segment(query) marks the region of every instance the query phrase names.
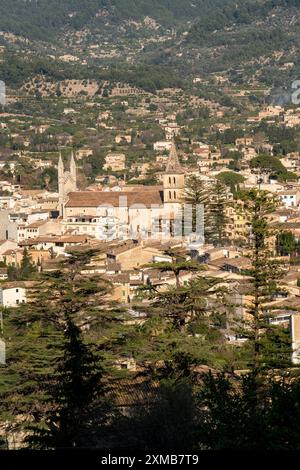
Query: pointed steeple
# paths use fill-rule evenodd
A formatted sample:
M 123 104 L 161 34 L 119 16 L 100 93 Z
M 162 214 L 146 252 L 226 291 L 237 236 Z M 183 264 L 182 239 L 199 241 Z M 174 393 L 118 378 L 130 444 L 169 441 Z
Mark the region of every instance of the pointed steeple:
M 59 152 L 58 170 L 59 176 L 62 175 L 63 175 L 64 171 L 64 166 L 62 158 L 61 152 Z
M 59 152 L 58 167 L 58 169 L 60 169 L 64 170 L 64 165 L 62 159 L 61 152 Z
M 166 174 L 183 174 L 184 172 L 180 164 L 175 144 L 173 141 L 166 167 Z
M 59 157 L 58 168 L 58 178 L 59 200 L 59 207 L 60 215 L 63 219 L 65 215 L 65 205 L 67 201 L 69 193 L 77 190 L 76 165 L 74 156 L 73 151 L 70 160 L 70 166 L 69 171 L 65 171 L 61 153 L 60 153 Z
M 72 151 L 70 162 L 70 173 L 72 176 L 75 182 L 75 186 L 76 184 L 76 164 L 74 156 L 74 152 Z
M 185 180 L 184 171 L 180 164 L 177 153 L 174 141 L 173 141 L 166 167 L 166 170 L 163 176 L 164 199 L 164 203 L 182 203 L 182 195 L 184 188 Z

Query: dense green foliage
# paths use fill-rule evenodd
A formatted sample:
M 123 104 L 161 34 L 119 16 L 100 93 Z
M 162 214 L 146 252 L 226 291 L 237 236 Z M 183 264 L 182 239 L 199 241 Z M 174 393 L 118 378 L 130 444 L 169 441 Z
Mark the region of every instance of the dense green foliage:
M 251 287 L 249 291 L 251 298 L 247 310 L 248 315 L 250 319 L 244 321 L 244 334 L 248 339 L 253 352 L 251 366 L 255 368 L 267 368 L 277 360 L 288 366 L 290 359 L 290 348 L 288 344 L 283 345 L 285 342 L 283 337 L 283 343 L 275 341 L 266 342 L 265 333 L 271 331 L 269 322 L 265 319 L 269 312 L 268 305 L 280 290 L 278 283 L 284 272 L 284 264 L 272 257 L 272 251 L 270 247 L 269 242 L 272 236 L 276 235 L 274 228 L 270 227 L 268 217 L 278 206 L 278 200 L 265 191 L 259 191 L 255 189 L 251 189 L 243 193 L 244 213 L 251 225 L 251 234 L 248 241 L 250 252 L 248 256 L 251 262 L 251 266 L 245 270 L 245 274 L 249 275 L 251 280 Z M 276 343 L 280 350 L 276 352 Z
M 275 204 L 265 193 L 252 190 L 244 194 L 244 203 L 252 228 L 252 241 L 249 245 L 252 268 L 248 272 L 253 299 L 247 310 L 253 321 L 241 325 L 244 337 L 249 339 L 245 346 L 235 347 L 227 342 L 226 334 L 231 327 L 228 314 L 230 310 L 231 280 L 209 277 L 197 261 L 186 261 L 186 251 L 181 248 L 167 249 L 164 254 L 172 259 L 169 263 L 155 263 L 142 267 L 150 271 L 173 272 L 176 284 L 160 291 L 150 280 L 137 291 L 133 309 L 141 314 L 142 322 L 128 322 L 124 309 L 109 300 L 110 284 L 100 277 L 89 272 L 92 260 L 100 254 L 97 250 L 75 251 L 53 271 L 31 278 L 30 302 L 15 309 L 5 310 L 5 337 L 8 350 L 7 364 L 1 375 L 1 421 L 5 422 L 5 439 L 20 438 L 20 432 L 26 432 L 24 444 L 36 449 L 55 449 L 65 447 L 137 447 L 141 449 L 207 449 L 235 447 L 248 448 L 273 447 L 290 448 L 291 439 L 280 440 L 275 421 L 278 409 L 282 420 L 291 430 L 298 446 L 298 426 L 287 412 L 298 396 L 299 382 L 276 383 L 268 379 L 273 369 L 281 369 L 280 374 L 289 374 L 291 353 L 289 332 L 266 322 L 264 306 L 277 291 L 277 281 L 280 277 L 280 268 L 270 257 L 267 242 L 270 232 L 267 219 Z M 112 366 L 122 357 L 135 359 L 142 369 L 124 375 Z M 208 366 L 227 374 L 201 376 L 198 370 Z M 241 379 L 231 371 L 246 368 L 254 371 Z M 190 272 L 198 273 L 192 280 L 182 282 L 178 275 Z M 30 260 L 25 252 L 22 268 L 27 279 Z M 124 412 L 118 403 L 133 399 L 134 403 Z M 254 427 L 259 423 L 264 432 L 253 438 Z
M 282 1 L 280 0 L 267 0 L 263 2 L 255 0 L 239 0 L 232 2 L 222 2 L 218 5 L 214 15 L 210 12 L 203 15 L 192 28 L 189 38 L 192 41 L 207 41 L 209 37 L 208 33 L 212 33 L 217 30 L 222 30 L 234 25 L 247 25 L 257 20 L 257 18 L 263 18 L 270 14 L 274 8 L 279 7 L 287 8 L 300 6 L 299 1 L 295 0 Z M 251 35 L 254 42 L 259 41 L 262 47 L 264 40 L 266 45 L 271 45 L 272 38 L 263 34 L 263 32 L 256 32 L 252 31 Z M 216 37 L 222 42 L 222 35 Z M 246 36 L 244 39 L 246 45 Z
M 203 448 L 248 450 L 252 449 L 261 450 L 288 449 L 293 450 L 299 448 L 299 426 L 297 422 L 299 412 L 297 404 L 299 393 L 299 380 L 293 382 L 270 380 L 261 380 L 254 374 L 249 374 L 243 377 L 233 380 L 223 375 L 214 377 L 210 374 L 204 378 L 204 385 L 197 396 L 201 419 L 199 423 L 197 436 Z
M 228 186 L 233 194 L 237 191 L 239 185 L 243 183 L 246 179 L 241 175 L 235 172 L 227 171 L 217 174 L 217 178 L 227 186 Z
M 2 0 L 0 7 L 0 30 L 24 36 L 32 40 L 50 42 L 57 46 L 64 42 L 63 34 L 78 30 L 89 30 L 88 37 L 82 41 L 83 51 L 91 44 L 104 40 L 116 45 L 122 51 L 132 46 L 144 36 L 148 37 L 165 34 L 166 28 L 173 37 L 166 42 L 154 41 L 145 41 L 144 47 L 135 52 L 134 63 L 151 65 L 155 73 L 138 69 L 136 73 L 128 67 L 128 63 L 121 67 L 121 75 L 128 71 L 127 82 L 140 86 L 148 91 L 152 91 L 157 80 L 155 67 L 160 66 L 180 71 L 179 76 L 187 77 L 191 70 L 205 72 L 227 71 L 233 82 L 242 83 L 249 78 L 260 68 L 259 80 L 273 86 L 281 86 L 299 75 L 299 61 L 295 58 L 295 67 L 291 70 L 278 69 L 278 62 L 272 56 L 272 52 L 283 49 L 288 56 L 293 47 L 299 47 L 299 35 L 296 27 L 291 30 L 288 26 L 292 21 L 299 22 L 297 8 L 300 4 L 295 0 L 249 0 L 245 2 L 241 0 L 197 0 L 193 2 L 178 0 L 172 2 L 168 0 L 148 2 L 144 0 L 69 0 L 65 2 L 40 0 L 33 2 L 18 0 Z M 147 26 L 140 28 L 129 21 L 142 22 L 145 17 L 149 17 L 159 22 L 157 31 Z M 115 59 L 109 59 L 97 74 L 105 80 L 107 76 L 105 66 L 117 63 Z M 57 69 L 61 72 L 70 68 L 70 64 L 60 63 Z M 183 41 L 176 41 L 183 29 L 188 32 Z M 48 69 L 47 60 L 53 70 L 49 56 L 41 67 Z M 187 67 L 186 54 L 192 58 L 192 66 Z M 260 57 L 270 56 L 268 63 L 260 62 Z M 113 80 L 120 76 L 116 71 L 114 79 L 108 71 L 108 79 Z M 224 105 L 232 100 L 228 96 L 222 99 Z M 245 63 L 248 69 L 242 74 L 240 69 Z M 169 82 L 171 87 L 173 73 L 169 73 Z M 200 52 L 201 62 L 195 59 Z M 25 74 L 29 65 L 24 63 Z M 5 38 L 0 38 L 0 42 L 6 43 Z M 79 68 L 72 63 L 71 69 Z M 277 67 L 275 77 L 273 67 Z M 30 70 L 33 67 L 29 59 Z M 156 84 L 155 89 L 162 88 Z M 3 70 L 6 79 L 8 74 Z
M 98 345 L 93 342 L 93 331 L 104 332 L 109 318 L 114 324 L 113 318 L 121 319 L 120 311 L 116 312 L 105 303 L 105 297 L 110 288 L 109 283 L 102 280 L 97 276 L 82 275 L 82 270 L 94 251 L 73 254 L 54 272 L 40 276 L 27 291 L 30 302 L 16 311 L 8 308 L 5 312 L 5 337 L 9 351 L 6 368 L 2 371 L 0 384 L 2 401 L 0 411 L 2 419 L 9 423 L 8 428 L 12 436 L 21 429 L 34 434 L 30 444 L 35 447 L 78 446 L 90 442 L 91 432 L 87 438 L 87 427 L 92 427 L 92 433 L 96 432 L 96 426 L 91 424 L 91 407 L 97 414 L 99 424 L 103 401 L 103 393 L 99 397 L 100 383 L 103 373 Z M 82 331 L 88 323 L 90 332 L 89 337 L 83 337 Z M 25 422 L 17 420 L 22 415 L 26 416 Z M 25 255 L 24 268 L 28 266 L 28 259 Z
M 192 233 L 197 231 L 201 228 L 200 226 L 201 208 L 203 208 L 203 232 L 206 243 L 212 243 L 215 245 L 221 245 L 225 239 L 225 227 L 227 222 L 226 209 L 229 204 L 229 194 L 225 184 L 222 179 L 218 179 L 212 184 L 208 183 L 200 177 L 193 175 L 186 179 L 186 185 L 184 197 L 186 203 L 190 204 L 192 207 Z M 198 223 L 195 222 L 198 217 Z
M 181 20 L 191 19 L 205 11 L 222 4 L 225 0 L 214 0 L 213 5 L 211 1 L 205 0 L 195 0 L 192 5 L 191 2 L 178 0 L 155 0 L 151 2 L 144 0 L 67 0 L 63 2 L 59 0 L 38 0 L 33 2 L 21 0 L 2 0 L 0 7 L 0 29 L 33 38 L 47 40 L 51 39 L 61 28 L 82 28 L 93 21 L 97 25 L 103 23 L 103 18 L 95 18 L 95 14 L 101 10 L 109 11 L 112 22 L 118 22 L 129 18 L 140 19 L 146 16 L 150 16 L 164 23 L 169 24 Z
M 298 247 L 299 249 L 299 244 L 295 239 L 294 234 L 293 236 L 292 232 L 286 231 L 282 231 L 284 232 L 279 233 L 276 239 L 276 245 L 277 253 L 281 255 L 282 256 L 286 256 L 294 254 L 297 249 Z
M 171 87 L 180 87 L 184 86 L 184 81 L 168 67 L 151 66 L 143 65 L 130 66 L 126 63 L 101 69 L 91 66 L 89 67 L 77 65 L 71 65 L 49 58 L 45 59 L 38 56 L 34 56 L 25 59 L 17 54 L 7 53 L 4 57 L 4 61 L 0 63 L 0 77 L 11 87 L 20 86 L 29 80 L 37 76 L 41 76 L 50 81 L 61 81 L 69 79 L 90 80 L 94 79 L 99 81 L 99 85 L 105 81 L 126 83 L 143 89 L 148 92 L 154 92 L 159 89 Z
M 263 172 L 264 171 L 270 173 L 270 176 L 274 176 L 280 181 L 297 181 L 298 179 L 297 175 L 291 172 L 287 171 L 283 164 L 281 162 L 279 158 L 268 155 L 261 154 L 257 157 L 253 158 L 250 163 L 250 168 L 256 168 Z

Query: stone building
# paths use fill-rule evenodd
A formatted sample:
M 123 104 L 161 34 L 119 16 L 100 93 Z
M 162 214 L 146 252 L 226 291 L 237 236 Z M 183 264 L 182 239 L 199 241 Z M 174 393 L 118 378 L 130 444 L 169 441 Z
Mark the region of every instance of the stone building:
M 179 162 L 175 146 L 173 143 L 169 156 L 165 172 L 163 176 L 163 186 L 142 186 L 131 188 L 125 186 L 121 191 L 79 191 L 71 188 L 76 188 L 76 172 L 74 158 L 71 159 L 70 172 L 64 172 L 61 160 L 59 165 L 60 201 L 61 212 L 65 229 L 75 234 L 86 234 L 102 239 L 124 239 L 128 238 L 145 239 L 150 238 L 161 239 L 182 237 L 182 212 L 184 185 L 185 183 L 184 172 Z

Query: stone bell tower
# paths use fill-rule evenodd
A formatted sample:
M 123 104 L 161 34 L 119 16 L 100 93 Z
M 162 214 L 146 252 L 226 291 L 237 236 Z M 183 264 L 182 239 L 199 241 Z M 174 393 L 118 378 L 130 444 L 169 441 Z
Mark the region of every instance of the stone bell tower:
M 184 173 L 183 169 L 180 165 L 176 149 L 174 142 L 173 144 L 169 156 L 165 172 L 163 176 L 163 185 L 164 199 L 164 203 L 182 203 L 183 193 L 184 193 L 185 181 Z

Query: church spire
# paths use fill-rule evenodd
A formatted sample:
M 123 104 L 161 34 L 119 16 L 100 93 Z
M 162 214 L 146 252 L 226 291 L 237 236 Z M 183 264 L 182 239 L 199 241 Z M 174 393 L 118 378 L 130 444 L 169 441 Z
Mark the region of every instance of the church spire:
M 166 170 L 163 176 L 164 202 L 165 203 L 181 203 L 184 189 L 184 171 L 180 164 L 176 149 L 175 144 L 173 141 L 166 167 Z
M 59 152 L 58 168 L 58 172 L 59 176 L 62 176 L 64 172 L 64 166 L 62 158 L 61 152 Z
M 65 216 L 65 205 L 68 199 L 68 194 L 77 190 L 76 165 L 73 151 L 70 160 L 69 171 L 65 171 L 61 153 L 60 153 L 59 157 L 58 168 L 58 175 L 59 197 L 59 207 L 60 215 L 63 219 Z
M 74 156 L 74 152 L 72 151 L 70 162 L 70 171 L 71 175 L 73 178 L 75 182 L 76 185 L 76 164 Z
M 175 144 L 173 141 L 166 167 L 166 174 L 183 174 L 184 172 L 180 164 Z

